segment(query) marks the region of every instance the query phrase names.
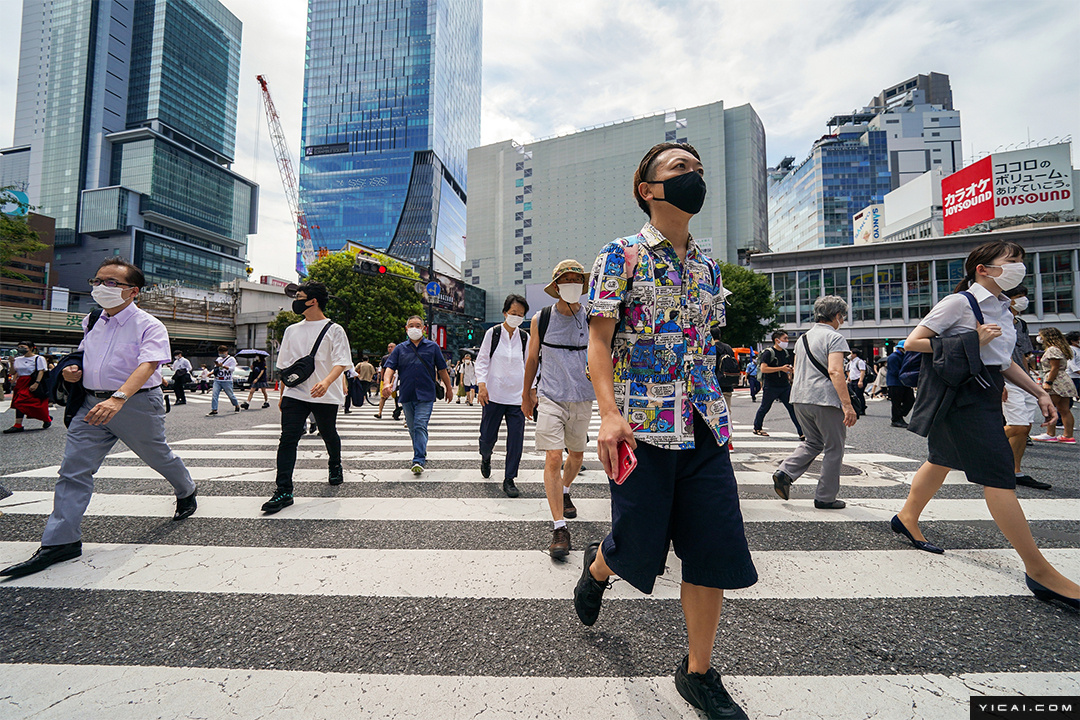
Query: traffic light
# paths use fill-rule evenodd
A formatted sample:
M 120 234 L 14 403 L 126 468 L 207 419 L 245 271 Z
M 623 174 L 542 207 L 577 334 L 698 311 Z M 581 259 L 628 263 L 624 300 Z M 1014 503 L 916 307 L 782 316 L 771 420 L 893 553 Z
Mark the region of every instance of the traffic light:
M 384 265 L 371 260 L 362 259 L 358 259 L 354 267 L 354 272 L 365 275 L 386 276 L 388 273 L 388 268 Z
M 471 327 L 467 329 L 466 333 L 466 337 L 467 341 L 472 342 L 474 338 L 474 331 Z

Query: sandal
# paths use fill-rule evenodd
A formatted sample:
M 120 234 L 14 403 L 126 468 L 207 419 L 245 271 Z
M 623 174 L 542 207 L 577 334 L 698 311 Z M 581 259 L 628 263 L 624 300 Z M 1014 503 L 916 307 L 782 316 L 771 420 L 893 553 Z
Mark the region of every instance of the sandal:
M 763 430 L 753 429 L 752 432 L 755 435 L 766 437 L 769 437 L 769 434 Z

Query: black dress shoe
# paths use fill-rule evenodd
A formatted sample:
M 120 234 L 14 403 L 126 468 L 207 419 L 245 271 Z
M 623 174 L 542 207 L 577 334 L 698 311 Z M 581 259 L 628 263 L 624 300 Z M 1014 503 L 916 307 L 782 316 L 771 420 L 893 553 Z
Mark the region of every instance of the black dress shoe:
M 902 420 L 898 421 L 894 421 L 891 423 L 891 427 L 904 429 L 908 428 L 908 423 Z
M 1048 490 L 1052 488 L 1052 484 L 1036 480 L 1027 474 L 1016 477 L 1016 484 L 1022 486 L 1043 490 Z
M 1051 602 L 1056 601 L 1074 609 L 1080 610 L 1080 599 L 1067 597 L 1049 589 L 1042 585 L 1025 574 L 1025 578 L 1027 586 L 1037 598 L 1045 602 Z
M 341 485 L 344 481 L 343 476 L 343 469 L 340 465 L 330 469 L 329 474 L 329 484 L 333 486 Z
M 197 507 L 196 495 L 197 493 L 197 487 L 191 494 L 183 498 L 178 498 L 176 502 L 176 509 L 174 515 L 173 520 L 181 520 L 190 516 L 196 511 Z
M 483 457 L 482 455 L 480 469 L 483 478 L 490 478 L 491 474 L 491 461 L 490 457 Z
M 820 509 L 844 509 L 846 506 L 846 502 L 842 500 L 837 499 L 829 502 L 823 502 L 815 500 L 814 503 L 815 508 Z
M 517 498 L 520 493 L 514 482 L 513 478 L 503 480 L 503 490 L 506 495 L 511 498 Z
M 53 546 L 41 546 L 29 560 L 7 567 L 0 571 L 0 576 L 6 576 L 14 578 L 23 577 L 40 571 L 56 563 L 81 556 L 81 540 L 73 543 Z
M 944 550 L 941 548 L 925 541 L 917 541 L 896 514 L 891 521 L 891 526 L 894 532 L 906 536 L 917 549 L 936 554 L 943 554 Z
M 791 485 L 794 481 L 788 474 L 778 468 L 773 474 L 772 477 L 776 494 L 784 500 L 789 500 L 790 495 L 789 491 Z

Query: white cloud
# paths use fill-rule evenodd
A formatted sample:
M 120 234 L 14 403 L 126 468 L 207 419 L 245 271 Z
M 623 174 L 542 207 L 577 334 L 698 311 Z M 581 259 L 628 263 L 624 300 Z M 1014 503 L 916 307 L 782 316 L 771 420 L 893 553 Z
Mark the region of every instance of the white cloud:
M 863 0 L 696 0 L 487 0 L 484 4 L 482 143 L 511 139 L 523 141 L 674 107 L 687 107 L 723 100 L 729 107 L 751 102 L 765 123 L 770 163 L 786 155 L 804 156 L 831 115 L 860 107 L 881 89 L 916 74 L 934 71 L 951 75 L 955 107 L 961 112 L 965 154 L 987 152 L 1001 145 L 1071 134 L 1080 141 L 1080 87 L 1075 76 L 1080 65 L 1080 1 L 1066 0 L 891 0 L 868 3 Z M 258 274 L 291 274 L 295 242 L 254 75 L 266 73 L 296 162 L 299 151 L 307 4 L 301 0 L 225 0 L 225 4 L 245 23 L 235 170 L 261 183 L 260 232 L 250 239 L 249 256 Z M 11 141 L 18 56 L 18 2 L 5 0 L 6 21 L 0 28 L 0 64 L 12 71 L 0 74 L 0 147 Z

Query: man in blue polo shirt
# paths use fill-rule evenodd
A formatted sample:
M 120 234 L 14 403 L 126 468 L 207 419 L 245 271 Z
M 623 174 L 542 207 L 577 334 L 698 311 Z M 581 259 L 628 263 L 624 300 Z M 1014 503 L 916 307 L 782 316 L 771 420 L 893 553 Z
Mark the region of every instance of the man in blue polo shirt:
M 384 372 L 382 396 L 387 399 L 390 395 L 395 373 L 399 375 L 398 396 L 404 410 L 413 446 L 412 472 L 418 475 L 422 473 L 426 464 L 427 428 L 436 397 L 436 374 L 443 384 L 447 397 L 452 393 L 452 387 L 445 360 L 439 347 L 436 343 L 424 337 L 425 328 L 423 319 L 418 316 L 412 316 L 407 320 L 406 331 L 409 340 L 397 345 L 384 363 Z

